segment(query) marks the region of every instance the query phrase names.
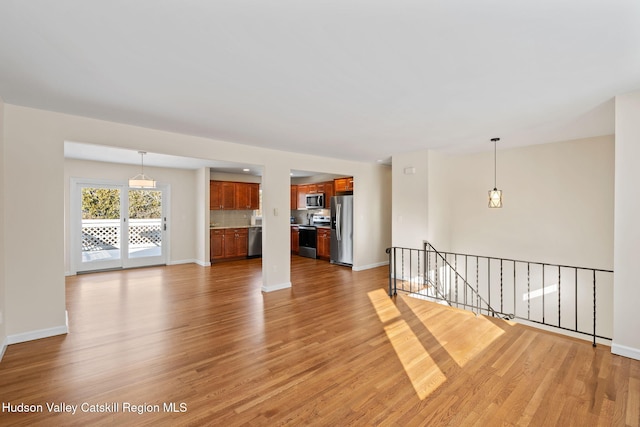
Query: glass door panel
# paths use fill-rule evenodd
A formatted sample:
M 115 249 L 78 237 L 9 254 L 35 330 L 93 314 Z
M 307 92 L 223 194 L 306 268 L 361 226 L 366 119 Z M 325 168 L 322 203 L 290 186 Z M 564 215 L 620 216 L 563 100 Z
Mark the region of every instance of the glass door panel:
M 116 187 L 96 186 L 81 186 L 80 190 L 81 204 L 81 219 L 80 266 L 79 271 L 114 268 L 121 267 L 122 228 L 121 223 L 121 189 Z
M 142 262 L 148 265 L 155 263 L 164 263 L 163 248 L 163 241 L 165 226 L 163 219 L 162 190 L 158 189 L 128 189 L 128 224 L 127 257 L 130 265 L 138 265 Z

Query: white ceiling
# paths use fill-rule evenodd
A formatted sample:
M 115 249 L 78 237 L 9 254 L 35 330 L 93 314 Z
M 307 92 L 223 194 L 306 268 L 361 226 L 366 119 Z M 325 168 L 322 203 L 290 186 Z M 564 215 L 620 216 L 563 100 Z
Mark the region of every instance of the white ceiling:
M 399 152 L 428 148 L 464 151 L 491 149 L 490 137 L 502 137 L 501 148 L 614 133 L 613 96 L 640 89 L 640 3 L 636 0 L 486 0 L 307 0 L 195 0 L 189 1 L 163 0 L 0 0 L 0 96 L 8 103 L 283 150 L 372 162 Z

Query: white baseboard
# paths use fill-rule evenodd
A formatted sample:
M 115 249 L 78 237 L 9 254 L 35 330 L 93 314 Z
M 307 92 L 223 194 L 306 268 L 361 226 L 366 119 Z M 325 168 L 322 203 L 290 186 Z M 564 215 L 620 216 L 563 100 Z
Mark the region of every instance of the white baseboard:
M 262 288 L 260 289 L 264 292 L 271 292 L 284 289 L 291 288 L 292 286 L 291 282 L 281 283 L 283 284 L 272 285 L 268 286 L 263 284 Z
M 5 352 L 8 345 L 8 341 L 6 337 L 5 337 L 1 345 L 0 346 L 0 361 L 1 361 L 3 357 Z
M 167 265 L 171 265 L 188 264 L 192 263 L 197 264 L 201 266 L 210 266 L 210 261 L 209 263 L 205 262 L 195 259 L 185 259 L 183 260 L 175 260 L 168 262 L 167 261 Z
M 612 344 L 611 349 L 611 353 L 618 355 L 637 360 L 640 360 L 640 349 L 638 349 L 622 345 L 616 344 Z
M 197 263 L 197 260 L 193 259 L 186 259 L 182 260 L 175 260 L 169 261 L 168 260 L 167 265 L 176 265 L 193 263 Z
M 375 268 L 387 265 L 389 264 L 389 263 L 388 259 L 387 261 L 361 266 L 357 266 L 352 267 L 352 270 L 357 271 L 361 271 Z
M 69 331 L 68 312 L 65 311 L 65 325 L 49 328 L 43 329 L 17 334 L 7 336 L 5 340 L 8 345 L 20 343 L 38 339 L 46 338 L 54 336 L 67 334 Z
M 76 273 L 68 271 L 66 272 L 65 273 L 65 277 L 74 276 L 76 275 Z

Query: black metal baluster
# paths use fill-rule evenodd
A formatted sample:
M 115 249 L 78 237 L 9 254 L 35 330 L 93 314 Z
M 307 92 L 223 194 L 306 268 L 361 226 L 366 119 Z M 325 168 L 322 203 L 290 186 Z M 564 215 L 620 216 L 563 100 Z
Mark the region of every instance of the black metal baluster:
M 465 282 L 468 283 L 468 257 L 469 256 L 465 255 Z M 467 297 L 467 290 L 465 285 L 464 300 L 465 308 L 467 305 L 468 300 Z
M 597 271 L 593 270 L 593 347 L 596 347 L 596 272 Z
M 503 261 L 504 260 L 500 259 L 500 312 L 502 313 L 504 312 L 503 301 Z
M 479 314 L 479 259 L 476 255 L 475 260 L 476 258 L 476 306 L 477 314 Z
M 406 290 L 405 287 L 405 272 L 404 274 L 405 266 L 405 259 L 404 261 L 405 255 L 405 250 L 403 247 L 401 250 L 401 263 L 402 261 L 401 274 L 402 272 L 401 279 L 402 289 L 403 291 Z
M 513 266 L 513 313 L 512 313 L 515 319 L 516 313 L 516 303 L 517 305 L 516 296 L 516 279 L 516 262 L 514 259 Z
M 527 319 L 530 320 L 530 264 L 528 261 L 527 266 Z
M 488 272 L 488 306 L 491 306 L 491 281 L 490 270 L 491 259 L 489 258 L 487 258 Z M 487 307 L 487 314 L 489 314 L 489 311 Z
M 558 327 L 561 327 L 561 268 L 562 267 L 558 266 Z
M 575 325 L 575 330 L 577 333 L 578 329 L 578 269 L 574 267 L 575 275 L 575 282 L 574 284 L 575 288 L 574 301 Z
M 428 247 L 428 252 L 426 253 L 427 259 L 427 281 L 429 284 L 428 289 L 432 288 L 431 287 L 430 273 L 431 269 L 431 265 L 430 254 L 431 254 L 430 245 Z
M 545 266 L 546 265 L 542 264 L 542 322 L 544 325 L 545 321 L 545 271 Z
M 392 248 L 387 249 L 387 251 L 389 259 L 389 277 L 388 294 L 391 298 L 392 294 L 392 271 L 395 267 L 392 263 Z
M 455 295 L 456 307 L 459 307 L 458 300 L 458 274 L 457 276 L 458 267 L 457 254 L 455 254 L 454 257 L 454 268 L 456 273 L 455 278 Z
M 411 249 L 409 249 L 409 292 L 412 293 L 413 291 L 413 284 L 412 269 L 413 268 L 412 261 L 412 254 L 413 250 Z

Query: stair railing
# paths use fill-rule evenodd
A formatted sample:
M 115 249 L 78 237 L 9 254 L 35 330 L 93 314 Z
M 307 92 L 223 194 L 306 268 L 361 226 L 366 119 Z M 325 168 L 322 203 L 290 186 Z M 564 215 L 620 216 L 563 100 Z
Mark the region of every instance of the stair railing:
M 390 297 L 397 295 L 398 291 L 408 292 L 412 296 L 444 302 L 448 305 L 469 310 L 478 315 L 483 314 L 505 318 L 514 318 L 511 314 L 503 313 L 493 308 L 449 263 L 446 258 L 430 245 L 425 244 L 425 249 L 418 249 L 398 247 L 387 248 L 386 252 L 389 256 L 389 289 L 388 293 Z M 453 273 L 455 281 L 455 295 L 452 294 L 454 288 L 451 279 Z M 464 287 L 461 293 L 458 286 L 461 282 Z
M 613 325 L 613 271 L 609 270 L 448 252 L 439 252 L 430 243 L 425 242 L 424 249 L 418 252 L 414 249 L 398 248 L 388 249 L 390 267 L 389 286 L 389 295 L 395 295 L 399 290 L 411 293 L 424 293 L 416 285 L 428 288 L 432 285 L 437 292 L 432 292 L 434 297 L 445 301 L 452 306 L 468 309 L 480 314 L 513 318 L 537 325 L 592 337 L 594 347 L 598 339 L 611 341 Z

